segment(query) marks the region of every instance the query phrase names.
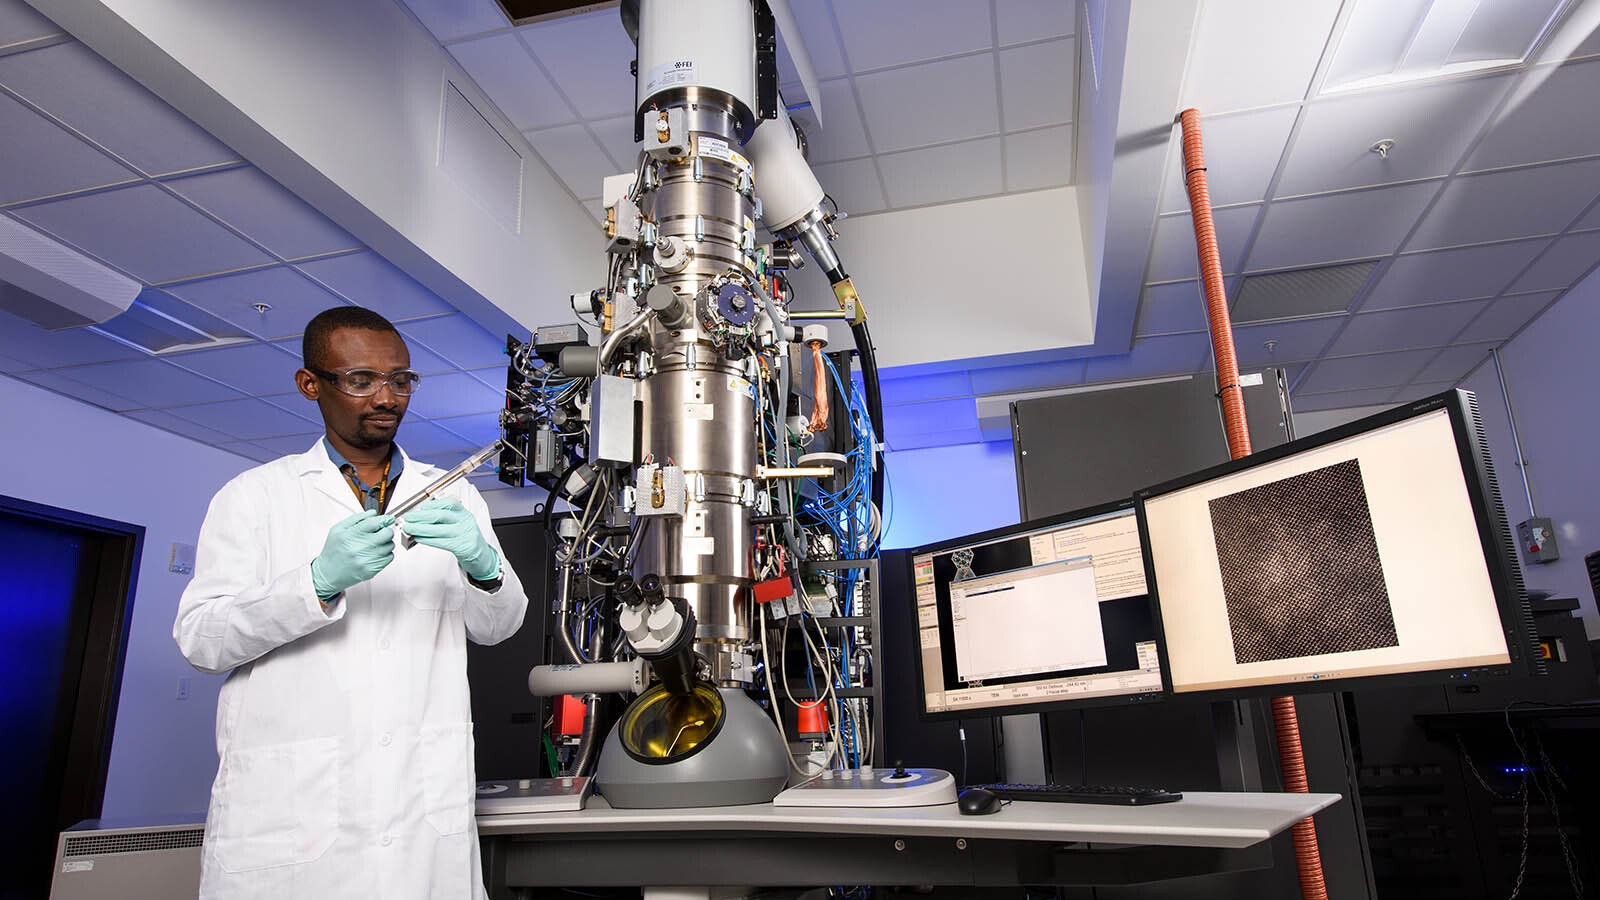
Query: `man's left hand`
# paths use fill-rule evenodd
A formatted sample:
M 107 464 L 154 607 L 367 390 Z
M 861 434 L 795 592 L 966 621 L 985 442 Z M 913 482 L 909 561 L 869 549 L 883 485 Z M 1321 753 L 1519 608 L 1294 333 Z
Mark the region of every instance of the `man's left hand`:
M 420 543 L 448 551 L 456 557 L 463 571 L 474 580 L 488 581 L 500 572 L 500 559 L 493 547 L 485 540 L 473 515 L 458 500 L 433 499 L 423 503 L 404 515 L 398 524 L 403 531 Z

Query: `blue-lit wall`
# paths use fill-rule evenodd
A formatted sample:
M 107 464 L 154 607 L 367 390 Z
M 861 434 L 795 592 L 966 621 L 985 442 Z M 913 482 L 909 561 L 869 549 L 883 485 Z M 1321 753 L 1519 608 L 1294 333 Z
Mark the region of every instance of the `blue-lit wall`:
M 885 465 L 888 472 L 884 548 L 905 548 L 1012 524 L 1020 521 L 1012 443 L 1008 440 L 970 443 L 885 453 Z

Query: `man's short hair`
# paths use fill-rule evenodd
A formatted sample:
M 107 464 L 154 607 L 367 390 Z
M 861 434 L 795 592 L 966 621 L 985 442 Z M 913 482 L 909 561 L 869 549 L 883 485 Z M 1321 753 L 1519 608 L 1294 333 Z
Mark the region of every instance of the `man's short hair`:
M 306 326 L 302 342 L 302 354 L 303 364 L 307 369 L 326 368 L 326 361 L 332 350 L 331 343 L 333 333 L 342 328 L 350 328 L 399 334 L 394 325 L 381 315 L 367 308 L 356 306 L 340 306 L 325 310 L 315 316 Z

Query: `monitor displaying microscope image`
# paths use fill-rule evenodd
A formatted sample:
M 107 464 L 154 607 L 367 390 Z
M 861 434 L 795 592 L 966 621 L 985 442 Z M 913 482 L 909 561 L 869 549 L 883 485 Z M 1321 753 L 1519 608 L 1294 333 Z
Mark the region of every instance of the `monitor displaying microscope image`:
M 1161 684 L 1156 624 L 1147 595 L 1136 518 L 1129 500 L 915 548 L 910 552 L 919 638 L 919 666 L 923 716 L 933 719 L 1028 713 L 1079 705 L 1103 705 L 1150 701 L 1160 696 Z
M 1470 680 L 1507 672 L 1522 663 L 1528 643 L 1522 589 L 1473 397 L 1451 391 L 1137 493 L 1148 572 L 1164 635 L 1170 689 L 1178 694 L 1343 688 L 1361 679 Z

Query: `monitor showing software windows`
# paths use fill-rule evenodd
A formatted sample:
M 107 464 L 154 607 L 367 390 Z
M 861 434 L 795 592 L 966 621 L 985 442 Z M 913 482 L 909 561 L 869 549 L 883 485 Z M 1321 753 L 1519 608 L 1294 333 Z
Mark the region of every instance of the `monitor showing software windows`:
M 920 644 L 919 659 L 924 715 L 933 718 L 1036 712 L 1075 704 L 1092 705 L 1146 701 L 1160 696 L 1161 682 L 1155 623 L 1147 594 L 1137 524 L 1131 502 L 1124 501 L 917 548 L 910 552 Z

